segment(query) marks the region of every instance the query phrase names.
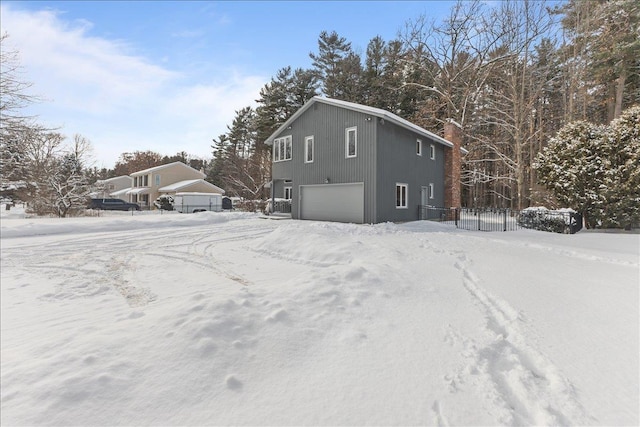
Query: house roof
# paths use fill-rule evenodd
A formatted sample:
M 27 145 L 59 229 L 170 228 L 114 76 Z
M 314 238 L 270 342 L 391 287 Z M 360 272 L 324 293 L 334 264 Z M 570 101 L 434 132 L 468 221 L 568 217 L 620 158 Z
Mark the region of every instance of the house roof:
M 102 180 L 98 180 L 97 179 L 96 184 L 104 184 L 109 183 L 114 181 L 125 180 L 125 179 L 130 181 L 131 179 L 131 177 L 127 175 L 122 175 L 120 176 L 114 177 Z
M 453 147 L 453 143 L 439 136 L 392 113 L 382 109 L 345 101 L 317 96 L 315 96 L 306 103 L 284 123 L 265 141 L 265 144 L 272 145 L 274 138 L 314 104 L 318 102 L 351 110 L 378 117 L 392 123 L 415 132 L 421 135 L 432 139 L 448 147 Z M 461 149 L 465 154 L 468 150 Z
M 129 188 L 125 188 L 120 190 L 109 193 L 111 197 L 112 196 L 117 198 L 119 197 L 128 194 L 128 193 L 131 189 L 130 186 Z
M 176 162 L 165 164 L 132 173 L 130 176 L 137 176 L 144 175 L 155 172 L 160 171 L 167 168 L 172 167 L 178 166 L 195 172 L 203 178 L 206 176 L 204 173 L 197 170 L 189 166 L 182 162 L 176 161 Z
M 149 187 L 139 187 L 137 188 L 127 189 L 126 194 L 140 195 L 141 194 L 148 194 L 151 192 L 150 191 Z
M 212 190 L 211 193 L 215 193 L 224 194 L 226 191 L 202 179 L 194 179 L 192 180 L 185 180 L 181 181 L 159 188 L 158 191 L 163 192 L 167 192 L 180 191 L 190 187 L 196 184 L 204 185 Z

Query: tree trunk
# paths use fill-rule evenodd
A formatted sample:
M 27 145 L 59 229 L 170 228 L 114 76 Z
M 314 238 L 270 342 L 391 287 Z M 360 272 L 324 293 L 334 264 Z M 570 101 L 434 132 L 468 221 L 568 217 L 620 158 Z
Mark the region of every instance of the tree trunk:
M 620 75 L 617 80 L 615 95 L 615 105 L 614 118 L 618 118 L 622 113 L 624 90 L 626 82 L 626 70 L 623 66 L 620 72 Z

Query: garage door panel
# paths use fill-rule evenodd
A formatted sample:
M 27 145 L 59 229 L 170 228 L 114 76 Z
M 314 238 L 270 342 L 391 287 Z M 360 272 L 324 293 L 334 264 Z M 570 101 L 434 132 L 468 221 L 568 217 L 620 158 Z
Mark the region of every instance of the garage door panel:
M 352 184 L 336 184 L 318 185 L 300 186 L 300 219 L 345 222 L 362 223 L 364 220 L 364 183 L 354 183 Z

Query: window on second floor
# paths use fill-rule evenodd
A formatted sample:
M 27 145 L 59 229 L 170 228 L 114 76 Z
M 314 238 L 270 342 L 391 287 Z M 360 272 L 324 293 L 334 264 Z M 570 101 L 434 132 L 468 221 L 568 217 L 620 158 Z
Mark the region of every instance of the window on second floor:
M 305 163 L 312 163 L 314 160 L 314 136 L 309 136 L 305 137 Z
M 435 196 L 434 191 L 434 184 L 432 183 L 430 183 L 428 188 L 429 188 L 428 192 L 429 196 L 429 199 L 434 199 Z
M 155 186 L 160 186 L 161 181 L 161 177 L 160 174 L 156 174 L 155 177 Z
M 274 139 L 273 148 L 273 161 L 276 162 L 288 160 L 291 160 L 292 156 L 292 135 Z
M 432 143 L 430 146 L 430 159 L 435 160 L 435 147 Z
M 345 157 L 348 158 L 357 157 L 357 127 L 352 127 L 345 130 Z
M 416 141 L 416 153 L 418 156 L 422 156 L 422 140 L 418 139 Z

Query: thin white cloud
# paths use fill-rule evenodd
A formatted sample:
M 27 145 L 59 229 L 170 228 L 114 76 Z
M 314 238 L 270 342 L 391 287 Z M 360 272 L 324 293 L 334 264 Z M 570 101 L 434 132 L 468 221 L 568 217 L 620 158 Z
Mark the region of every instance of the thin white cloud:
M 69 135 L 80 133 L 92 141 L 98 165 L 111 167 L 122 152 L 150 149 L 167 155 L 182 151 L 205 157 L 210 155 L 211 138 L 219 136 L 233 119 L 234 111 L 248 105 L 252 105 L 266 79 L 258 76 L 237 75 L 231 68 L 222 75 L 208 81 L 195 81 L 188 71 L 178 72 L 166 68 L 134 53 L 133 41 L 112 40 L 90 36 L 93 24 L 87 21 L 68 22 L 64 20 L 64 15 L 54 11 L 29 12 L 4 4 L 0 6 L 1 27 L 9 34 L 9 42 L 18 49 L 29 80 L 34 83 L 34 92 L 51 102 L 32 107 L 46 125 L 64 127 L 61 132 Z
M 177 31 L 172 33 L 171 35 L 172 37 L 181 38 L 195 38 L 203 36 L 206 32 L 203 30 L 180 30 L 182 31 Z

